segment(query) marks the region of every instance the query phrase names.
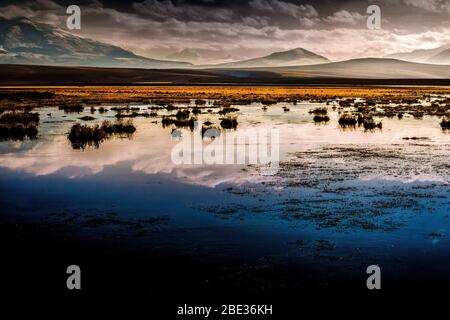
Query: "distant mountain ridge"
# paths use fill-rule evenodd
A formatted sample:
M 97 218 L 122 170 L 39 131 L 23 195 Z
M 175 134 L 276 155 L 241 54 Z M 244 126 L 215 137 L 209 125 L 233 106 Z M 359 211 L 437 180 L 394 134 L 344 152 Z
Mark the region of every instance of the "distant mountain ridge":
M 203 69 L 220 77 L 225 76 L 231 79 L 251 77 L 267 77 L 267 75 L 278 77 L 311 78 L 311 77 L 375 79 L 435 79 L 450 78 L 449 68 L 441 65 L 450 65 L 450 45 L 428 50 L 417 50 L 407 53 L 400 53 L 390 56 L 396 58 L 373 58 L 355 59 L 337 62 L 331 62 L 327 58 L 302 48 L 273 53 L 266 56 L 223 64 L 195 66 L 189 62 L 151 59 L 137 55 L 132 52 L 116 46 L 77 36 L 66 31 L 46 24 L 36 23 L 24 18 L 7 19 L 0 17 L 0 64 L 9 64 L 76 67 L 118 68 L 161 69 Z M 197 52 L 192 49 L 184 49 L 172 57 L 179 59 L 186 57 L 197 58 Z M 158 81 L 156 76 L 152 81 Z
M 444 50 L 435 55 L 429 59 L 426 61 L 430 63 L 441 64 L 450 65 L 450 47 L 449 45 L 449 49 Z
M 325 63 L 331 61 L 327 59 L 327 58 L 314 53 L 303 48 L 296 48 L 291 50 L 279 52 L 275 52 L 266 56 L 256 58 L 233 62 L 218 64 L 208 67 L 227 68 L 240 68 L 263 67 L 279 67 L 286 66 L 307 65 Z
M 267 77 L 266 74 L 276 75 L 280 78 L 302 79 L 321 78 L 336 79 L 340 78 L 355 79 L 450 79 L 450 66 L 431 64 L 415 63 L 393 59 L 379 58 L 362 58 L 343 61 L 312 65 L 280 67 L 251 68 L 227 69 L 229 68 L 211 69 L 206 70 L 225 76 L 244 78 L 256 78 Z
M 402 60 L 411 62 L 422 63 L 439 64 L 450 65 L 450 45 L 445 45 L 437 48 L 431 49 L 420 49 L 409 52 L 405 52 L 387 55 L 386 58 L 390 58 Z
M 291 67 L 267 68 L 263 68 L 260 70 L 269 70 L 277 73 L 284 77 L 327 78 L 377 79 L 446 79 L 450 78 L 450 66 L 445 66 L 433 64 L 415 63 L 393 59 L 379 58 L 362 58 L 316 65 Z
M 85 38 L 79 37 L 65 31 L 46 24 L 36 23 L 24 18 L 7 19 L 0 17 L 0 63 L 10 63 L 67 66 L 125 67 L 130 68 L 183 68 L 192 66 L 192 64 L 184 62 L 159 60 L 142 57 L 120 47 Z
M 185 49 L 167 56 L 168 60 L 158 60 L 137 55 L 120 47 L 77 36 L 66 31 L 47 24 L 37 23 L 25 18 L 7 19 L 0 17 L 0 63 L 44 65 L 67 66 L 119 67 L 130 68 L 191 68 L 195 65 L 185 60 L 199 61 L 200 57 L 194 49 Z M 330 61 L 326 58 L 302 48 L 297 48 L 287 51 L 277 52 L 261 57 L 233 62 L 211 65 L 195 66 L 197 68 L 212 67 L 231 68 L 254 67 L 273 67 L 318 64 Z

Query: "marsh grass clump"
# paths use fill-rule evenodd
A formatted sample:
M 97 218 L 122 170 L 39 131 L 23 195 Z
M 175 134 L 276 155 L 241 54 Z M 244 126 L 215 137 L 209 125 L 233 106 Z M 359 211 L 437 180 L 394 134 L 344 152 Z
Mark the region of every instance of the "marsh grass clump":
M 371 116 L 367 116 L 363 118 L 363 126 L 365 130 L 373 130 L 379 128 L 377 129 L 382 129 L 382 122 L 375 122 L 375 121 Z
M 450 129 L 450 118 L 446 117 L 444 117 L 441 122 L 440 124 L 443 130 L 444 129 Z
M 328 115 L 315 115 L 313 119 L 313 121 L 317 123 L 321 123 L 330 121 L 330 119 Z
M 179 110 L 175 115 L 176 118 L 180 120 L 188 119 L 190 115 L 190 111 L 186 109 L 187 110 Z
M 82 116 L 84 117 L 80 117 L 79 119 L 85 121 L 90 121 L 95 120 L 95 117 L 89 116 Z
M 323 108 L 319 107 L 309 111 L 310 114 L 321 115 L 327 115 L 328 111 L 327 108 Z
M 131 113 L 120 113 L 122 112 L 117 113 L 115 117 L 119 119 L 124 118 L 128 118 L 145 117 L 150 117 L 150 114 L 147 112 L 138 112 L 134 111 Z
M 72 145 L 73 149 L 84 149 L 88 146 L 94 146 L 98 148 L 101 142 L 109 138 L 114 135 L 117 135 L 130 137 L 136 130 L 135 126 L 129 121 L 125 122 L 120 122 L 112 123 L 108 121 L 104 121 L 101 125 L 96 125 L 92 127 L 87 125 L 83 125 L 78 123 L 73 125 L 69 133 L 68 138 Z
M 125 112 L 140 111 L 140 107 L 124 106 L 126 107 L 112 107 L 111 110 L 118 112 Z
M 31 140 L 36 139 L 38 132 L 37 126 L 33 123 L 26 125 L 19 123 L 14 123 L 12 124 L 0 124 L 0 141 L 9 140 L 22 140 L 27 137 Z
M 364 122 L 364 116 L 362 114 L 358 114 L 357 119 L 358 126 L 362 125 Z
M 0 123 L 5 124 L 13 124 L 18 123 L 26 125 L 32 123 L 39 123 L 39 115 L 38 113 L 26 112 L 14 111 L 16 112 L 7 112 L 0 115 Z
M 349 126 L 356 126 L 356 125 L 358 122 L 357 117 L 354 116 L 348 113 L 345 113 L 341 115 L 338 121 L 339 124 L 344 127 Z
M 338 102 L 338 104 L 342 107 L 349 107 L 354 103 L 354 99 L 343 99 Z
M 192 111 L 193 114 L 196 115 L 200 114 L 202 112 L 200 108 L 194 108 Z
M 35 139 L 36 138 L 38 134 L 38 130 L 36 125 L 32 124 L 31 124 L 27 126 L 25 130 L 26 136 L 31 140 Z
M 370 107 L 362 105 L 360 104 L 362 103 L 357 103 L 359 104 L 355 104 L 354 106 L 358 112 L 363 113 L 368 113 L 370 111 Z
M 239 109 L 238 108 L 230 107 L 224 107 L 223 109 L 218 112 L 221 115 L 226 115 L 226 114 L 239 111 Z
M 72 105 L 64 105 L 59 107 L 58 109 L 64 111 L 64 113 L 80 113 L 84 111 L 84 106 L 80 104 L 76 104 Z
M 423 119 L 424 113 L 420 111 L 415 111 L 410 114 L 416 119 Z
M 236 129 L 238 124 L 238 122 L 236 118 L 228 117 L 226 118 L 222 118 L 220 124 L 222 128 L 227 129 Z
M 313 121 L 316 123 L 322 123 L 330 121 L 330 119 L 328 115 L 328 111 L 327 108 L 316 108 L 314 109 L 309 111 L 310 114 L 314 114 L 314 116 Z
M 73 149 L 83 149 L 87 146 L 94 146 L 98 148 L 101 141 L 103 141 L 106 137 L 105 131 L 102 131 L 98 125 L 91 127 L 77 123 L 73 125 L 69 133 L 68 138 L 72 145 Z
M 167 104 L 165 107 L 165 108 L 167 111 L 171 111 L 177 109 L 173 104 Z
M 31 140 L 36 138 L 38 133 L 37 126 L 39 122 L 39 114 L 37 113 L 26 112 L 20 111 L 22 112 L 5 112 L 0 115 L 0 140 L 23 140 L 26 136 Z
M 165 114 L 162 118 L 162 122 L 161 120 L 163 127 L 164 127 L 172 125 L 177 120 L 171 116 L 165 116 Z
M 197 120 L 194 116 L 188 119 L 180 119 L 173 116 L 163 116 L 161 121 L 164 128 L 165 127 L 175 125 L 176 127 L 185 128 L 190 128 L 192 131 L 195 127 L 195 124 Z
M 112 123 L 109 121 L 104 121 L 101 126 L 100 129 L 108 135 L 128 135 L 132 134 L 137 130 L 131 121 L 120 121 Z

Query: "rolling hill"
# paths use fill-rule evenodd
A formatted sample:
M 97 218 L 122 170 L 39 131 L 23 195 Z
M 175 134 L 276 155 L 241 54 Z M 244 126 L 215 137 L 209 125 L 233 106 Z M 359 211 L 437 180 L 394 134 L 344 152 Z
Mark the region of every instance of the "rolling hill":
M 74 67 L 19 65 L 0 65 L 0 85 L 145 85 L 166 84 L 273 84 L 333 84 L 429 84 L 450 85 L 450 66 L 413 63 L 391 59 L 374 59 L 356 59 L 346 61 L 307 66 L 258 68 L 242 68 L 180 69 L 157 69 Z
M 218 68 L 241 68 L 264 67 L 277 67 L 286 66 L 307 65 L 325 63 L 330 61 L 324 57 L 302 48 L 297 48 L 291 50 L 279 52 L 275 52 L 269 55 L 257 58 L 221 64 L 217 64 L 213 66 L 208 66 L 209 68 L 213 67 Z

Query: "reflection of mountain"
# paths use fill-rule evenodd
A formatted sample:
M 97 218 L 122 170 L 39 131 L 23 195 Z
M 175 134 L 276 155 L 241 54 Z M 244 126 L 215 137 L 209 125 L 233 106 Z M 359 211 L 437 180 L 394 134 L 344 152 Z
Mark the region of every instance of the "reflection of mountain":
M 190 63 L 156 60 L 136 55 L 119 47 L 76 36 L 64 31 L 45 24 L 36 23 L 24 18 L 19 18 L 8 20 L 0 17 L 0 63 L 12 63 L 31 64 L 77 66 L 122 67 L 161 68 L 180 68 L 190 66 Z
M 297 48 L 288 51 L 278 52 L 273 53 L 267 56 L 251 59 L 234 62 L 227 63 L 215 65 L 214 67 L 225 68 L 238 68 L 261 67 L 275 67 L 284 66 L 307 65 L 323 63 L 329 62 L 330 61 L 326 58 L 309 51 L 302 48 Z
M 450 64 L 450 45 L 446 45 L 437 48 L 431 49 L 425 49 L 415 50 L 411 52 L 406 52 L 388 55 L 386 58 L 391 58 L 396 59 L 413 62 L 424 63 L 446 64 Z

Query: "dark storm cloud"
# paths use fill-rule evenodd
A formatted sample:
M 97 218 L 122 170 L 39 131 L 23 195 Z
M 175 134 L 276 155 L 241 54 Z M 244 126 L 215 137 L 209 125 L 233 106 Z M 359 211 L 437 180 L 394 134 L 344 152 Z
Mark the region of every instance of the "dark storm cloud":
M 197 63 L 225 61 L 248 58 L 297 47 L 303 47 L 333 59 L 343 59 L 358 56 L 378 56 L 392 52 L 435 47 L 450 42 L 450 26 L 448 19 L 450 12 L 450 2 L 442 0 L 381 0 L 375 1 L 337 0 L 250 0 L 246 1 L 228 0 L 201 0 L 191 1 L 183 0 L 105 1 L 100 0 L 84 1 L 37 0 L 33 1 L 2 1 L 0 5 L 0 15 L 7 17 L 22 16 L 38 21 L 52 24 L 65 29 L 66 7 L 71 4 L 78 4 L 82 9 L 82 30 L 75 32 L 79 35 L 122 46 L 144 55 L 157 58 L 164 58 L 168 56 L 182 56 L 183 49 L 188 49 L 190 58 L 199 57 Z M 382 30 L 368 30 L 366 26 L 367 15 L 366 10 L 369 5 L 374 3 L 380 6 L 382 13 Z
M 182 21 L 231 21 L 234 15 L 233 10 L 224 7 L 214 6 L 204 6 L 209 2 L 191 3 L 177 3 L 170 0 L 164 0 L 160 1 L 156 0 L 147 0 L 142 2 L 136 2 L 132 3 L 132 7 L 141 15 L 157 20 L 162 21 L 168 19 L 176 19 Z

